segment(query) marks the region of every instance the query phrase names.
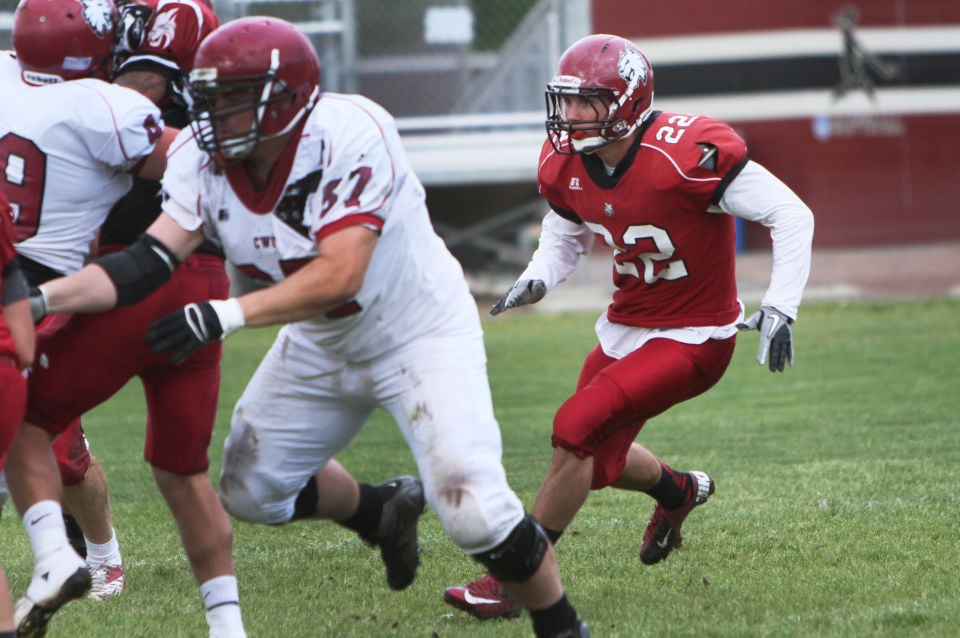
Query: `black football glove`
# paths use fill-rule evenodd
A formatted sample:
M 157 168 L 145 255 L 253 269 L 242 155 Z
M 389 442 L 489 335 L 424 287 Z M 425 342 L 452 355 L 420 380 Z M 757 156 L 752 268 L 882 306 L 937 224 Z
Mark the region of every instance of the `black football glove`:
M 203 346 L 222 340 L 244 325 L 243 312 L 235 298 L 226 300 L 214 300 L 188 304 L 182 308 L 155 320 L 149 328 L 146 339 L 155 355 L 160 355 L 173 350 L 171 361 L 174 365 L 179 365 Z
M 769 368 L 771 372 L 783 371 L 786 363 L 793 366 L 794 360 L 791 325 L 794 321 L 772 306 L 761 306 L 759 310 L 749 317 L 745 322 L 737 324 L 739 330 L 760 330 L 760 340 L 757 361 L 762 366 L 769 353 Z
M 528 304 L 536 303 L 544 297 L 546 293 L 546 286 L 544 281 L 537 279 L 527 279 L 516 282 L 512 288 L 500 299 L 496 303 L 490 310 L 490 314 L 495 316 L 511 308 Z

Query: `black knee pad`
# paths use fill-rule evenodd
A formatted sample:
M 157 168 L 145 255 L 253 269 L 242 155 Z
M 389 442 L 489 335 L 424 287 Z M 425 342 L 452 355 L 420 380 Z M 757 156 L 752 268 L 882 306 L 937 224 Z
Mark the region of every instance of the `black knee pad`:
M 511 532 L 505 541 L 490 551 L 475 555 L 472 557 L 485 566 L 497 580 L 508 582 L 524 582 L 530 579 L 539 567 L 549 546 L 549 541 L 542 527 L 528 514 Z

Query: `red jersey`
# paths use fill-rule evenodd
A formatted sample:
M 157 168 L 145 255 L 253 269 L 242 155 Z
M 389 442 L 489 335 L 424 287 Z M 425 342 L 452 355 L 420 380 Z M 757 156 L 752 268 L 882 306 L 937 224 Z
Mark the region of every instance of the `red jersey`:
M 611 322 L 646 328 L 727 325 L 739 317 L 735 272 L 735 228 L 733 216 L 707 209 L 718 203 L 726 187 L 747 162 L 746 144 L 728 125 L 708 117 L 654 112 L 639 132 L 630 150 L 611 176 L 597 155 L 558 155 L 548 140 L 542 148 L 538 176 L 539 191 L 556 213 L 572 221 L 585 223 L 614 253 L 613 279 L 616 289 L 606 315 Z
M 14 229 L 10 206 L 3 194 L 0 191 L 0 273 L 4 272 L 16 255 L 13 243 Z M 0 311 L 0 355 L 10 355 L 16 357 L 16 347 L 8 325 Z M 0 275 L 0 297 L 2 297 L 3 283 L 3 277 Z

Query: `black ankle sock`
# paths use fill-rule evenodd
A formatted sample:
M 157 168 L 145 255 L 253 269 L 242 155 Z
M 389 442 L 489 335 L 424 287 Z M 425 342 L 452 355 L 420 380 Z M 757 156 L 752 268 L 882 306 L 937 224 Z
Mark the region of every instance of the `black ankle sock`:
M 357 511 L 349 518 L 343 521 L 338 521 L 339 524 L 358 533 L 362 537 L 366 538 L 372 536 L 376 531 L 379 524 L 383 508 L 383 498 L 378 488 L 367 484 L 359 484 L 360 496 Z
M 536 636 L 552 636 L 570 628 L 577 620 L 577 613 L 564 594 L 558 602 L 548 608 L 540 610 L 529 610 Z
M 77 520 L 71 514 L 63 514 L 64 522 L 67 534 L 68 540 L 75 550 L 81 557 L 85 558 L 87 554 L 86 540 Z
M 557 542 L 562 535 L 563 534 L 563 530 L 558 531 L 541 526 L 544 531 L 550 540 L 552 545 L 556 545 Z
M 666 509 L 676 509 L 685 503 L 689 496 L 688 477 L 687 473 L 678 473 L 665 464 L 661 463 L 661 476 L 656 485 L 645 492 L 651 496 Z

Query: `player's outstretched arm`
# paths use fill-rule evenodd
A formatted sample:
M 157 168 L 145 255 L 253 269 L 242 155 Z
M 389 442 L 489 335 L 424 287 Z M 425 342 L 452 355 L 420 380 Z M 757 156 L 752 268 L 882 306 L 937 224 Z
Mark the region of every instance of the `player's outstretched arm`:
M 203 228 L 188 232 L 167 215 L 161 214 L 138 241 L 123 250 L 101 257 L 72 275 L 48 281 L 31 292 L 31 308 L 35 322 L 50 313 L 90 313 L 106 311 L 115 307 L 137 303 L 165 283 L 176 266 L 203 241 Z
M 812 240 L 814 227 L 813 214 L 800 198 L 764 167 L 751 161 L 729 185 L 720 203 L 721 210 L 745 219 L 761 223 L 769 229 L 773 246 L 773 265 L 770 282 L 759 310 L 738 326 L 742 330 L 760 330 L 760 339 L 757 361 L 762 366 L 769 357 L 770 371 L 777 372 L 794 363 L 794 350 L 791 324 L 796 321 L 799 306 L 810 269 Z
M 2 304 L 2 313 L 14 340 L 17 356 L 21 367 L 26 368 L 33 364 L 35 352 L 35 331 L 26 297 L 16 301 Z
M 538 302 L 551 290 L 570 275 L 576 267 L 581 256 L 589 252 L 594 242 L 593 233 L 586 225 L 568 220 L 552 210 L 543 218 L 537 250 L 533 253 L 530 263 L 511 288 L 495 303 L 490 312 L 495 316 L 511 308 Z
M 46 314 L 61 313 L 90 313 L 108 310 L 116 306 L 116 289 L 106 272 L 94 262 L 72 275 L 51 280 L 32 290 L 30 304 L 34 321 L 39 322 Z

